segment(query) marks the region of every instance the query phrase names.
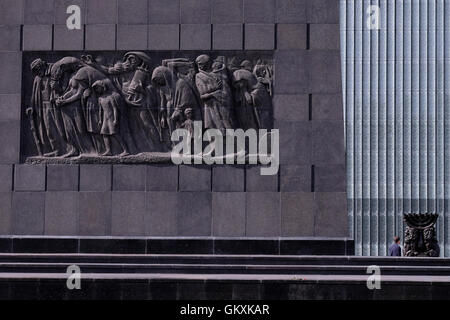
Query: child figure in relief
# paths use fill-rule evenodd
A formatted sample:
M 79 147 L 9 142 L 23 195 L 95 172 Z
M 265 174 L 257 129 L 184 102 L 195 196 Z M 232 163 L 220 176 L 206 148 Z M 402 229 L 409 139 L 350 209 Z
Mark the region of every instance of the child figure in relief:
M 120 118 L 120 95 L 116 92 L 109 89 L 108 86 L 107 80 L 97 80 L 92 86 L 93 89 L 97 96 L 100 107 L 101 134 L 103 138 L 106 151 L 101 155 L 106 156 L 112 156 L 111 143 L 111 139 L 114 138 L 120 145 L 123 151 L 119 156 L 124 156 L 129 155 L 128 149 L 120 134 L 119 128 Z

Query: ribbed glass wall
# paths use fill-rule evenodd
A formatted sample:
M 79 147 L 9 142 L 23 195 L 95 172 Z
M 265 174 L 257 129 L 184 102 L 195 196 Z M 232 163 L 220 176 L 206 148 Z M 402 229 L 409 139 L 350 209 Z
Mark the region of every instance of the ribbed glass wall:
M 449 209 L 450 187 L 450 0 L 341 0 L 341 42 L 343 85 L 346 127 L 347 160 L 348 210 L 351 232 L 355 239 L 356 255 L 385 255 L 394 235 L 403 236 L 403 213 L 435 212 L 439 214 L 437 230 L 442 256 L 450 256 Z M 377 27 L 377 15 L 380 21 Z

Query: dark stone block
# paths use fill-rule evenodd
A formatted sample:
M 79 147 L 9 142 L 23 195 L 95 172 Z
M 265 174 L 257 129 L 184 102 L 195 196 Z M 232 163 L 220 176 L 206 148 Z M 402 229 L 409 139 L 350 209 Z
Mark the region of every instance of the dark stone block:
M 316 192 L 315 196 L 317 207 L 315 226 L 315 236 L 340 237 L 347 237 L 349 232 L 348 229 L 347 203 L 346 194 L 345 192 Z
M 103 279 L 97 280 L 97 278 L 94 282 L 94 288 L 95 292 L 94 299 L 99 300 L 120 300 L 121 298 L 121 282 L 114 279 Z
M 2 0 L 0 3 L 0 25 L 19 25 L 23 23 L 23 0 Z
M 39 300 L 64 300 L 67 298 L 68 290 L 65 279 L 40 279 L 39 288 Z
M 178 290 L 177 299 L 182 300 L 204 300 L 208 297 L 206 297 L 205 286 L 205 282 L 197 280 L 188 281 L 184 280 L 178 282 Z
M 117 50 L 143 50 L 147 49 L 148 29 L 148 25 L 117 25 Z
M 315 179 L 314 183 L 315 191 L 320 192 L 346 192 L 346 169 L 344 164 L 340 165 L 319 165 L 315 167 Z
M 288 122 L 284 121 L 282 122 L 277 122 L 275 127 L 279 128 L 280 149 L 279 154 L 281 164 L 308 165 L 311 164 L 312 143 L 311 134 L 311 125 L 309 121 L 295 122 Z
M 50 25 L 54 23 L 54 0 L 24 0 L 24 25 L 33 25 L 46 24 Z
M 261 299 L 261 295 L 262 287 L 261 283 L 247 282 L 249 283 L 242 282 L 238 282 L 240 283 L 234 283 L 233 286 L 232 300 L 259 300 Z
M 142 165 L 113 165 L 113 190 L 118 191 L 144 191 L 146 182 L 146 166 Z
M 0 25 L 0 50 L 3 51 L 20 51 L 20 26 L 14 25 Z
M 52 25 L 25 25 L 23 28 L 23 51 L 37 51 L 52 50 Z
M 313 121 L 312 126 L 313 159 L 313 163 L 318 164 L 345 164 L 345 152 L 344 129 L 343 121 Z
M 110 234 L 111 222 L 111 192 L 79 192 L 79 234 L 84 235 L 101 236 Z
M 273 300 L 288 300 L 289 294 L 289 283 L 277 282 L 268 282 L 264 281 L 262 284 L 262 300 L 272 301 Z
M 3 253 L 11 253 L 12 251 L 12 238 L 0 238 L 0 252 Z
M 0 55 L 0 68 L 2 71 L 0 75 L 0 94 L 15 94 L 21 92 L 21 78 L 22 54 L 18 52 L 2 52 Z
M 181 0 L 181 6 L 180 15 L 182 24 L 207 24 L 211 23 L 211 5 L 209 0 Z
M 307 0 L 307 23 L 339 23 L 339 0 Z
M 9 121 L 16 121 L 20 120 L 21 104 L 21 98 L 20 94 L 1 94 L 0 97 L 0 121 L 4 120 Z
M 146 196 L 145 192 L 137 192 L 112 192 L 112 211 L 111 234 L 114 236 L 140 236 L 145 235 L 145 223 L 144 219 L 146 212 L 146 207 L 145 200 Z
M 15 165 L 14 174 L 14 191 L 45 191 L 46 177 L 46 167 L 43 165 L 32 165 L 23 164 L 19 165 Z
M 243 0 L 212 0 L 212 23 L 243 23 Z
M 78 249 L 78 239 L 50 238 L 13 238 L 13 247 L 14 253 L 77 253 Z
M 39 279 L 32 279 L 28 280 L 22 279 L 15 279 L 10 282 L 10 300 L 35 300 L 39 299 Z
M 116 24 L 117 20 L 117 0 L 88 0 L 87 3 L 87 24 Z
M 150 280 L 149 286 L 150 294 L 150 299 L 155 300 L 176 300 L 177 298 L 177 284 L 175 281 L 167 280 Z
M 90 164 L 86 165 L 80 165 L 80 191 L 110 191 L 112 187 L 111 180 L 112 182 L 112 169 L 111 165 L 97 165 Z
M 289 293 L 288 297 L 292 300 L 312 300 L 316 299 L 321 300 L 346 300 L 346 294 L 347 290 L 346 286 L 340 283 L 336 284 L 331 284 L 327 283 L 319 286 L 317 286 L 317 283 L 309 281 L 303 281 L 299 283 L 289 283 Z M 369 290 L 365 289 L 365 291 L 371 291 Z
M 231 300 L 232 296 L 233 286 L 233 284 L 228 282 L 223 282 L 211 280 L 206 280 L 205 284 L 205 288 L 204 288 L 206 296 L 208 300 Z
M 444 300 L 448 295 L 448 293 L 450 289 L 450 285 L 447 283 L 433 283 L 432 295 L 432 299 L 435 300 Z
M 66 299 L 71 300 L 91 300 L 95 298 L 95 280 L 93 279 L 83 279 L 82 277 L 81 284 L 81 288 L 80 290 L 76 289 L 68 290 L 67 291 Z
M 69 30 L 66 25 L 54 25 L 54 50 L 82 50 L 84 47 L 84 25 L 81 30 L 73 29 L 75 30 Z
M 145 254 L 146 250 L 146 240 L 142 239 L 114 239 L 82 238 L 79 240 L 80 244 L 80 253 L 98 253 L 121 254 Z
M 214 254 L 255 254 L 278 255 L 279 253 L 279 240 L 270 240 L 234 239 L 214 239 Z
M 146 191 L 177 191 L 178 187 L 178 166 L 170 165 L 147 165 L 147 170 Z
M 414 300 L 430 300 L 434 297 L 433 293 L 434 289 L 434 284 L 432 285 L 428 285 L 425 283 L 419 283 L 421 284 L 408 285 L 404 285 L 402 295 L 392 295 L 393 298 L 398 296 L 407 297 L 407 299 Z M 396 284 L 395 283 L 391 285 L 395 288 Z M 376 299 L 376 294 L 374 294 L 374 299 Z M 383 300 L 386 297 L 382 297 Z
M 374 291 L 378 291 L 379 290 L 367 290 L 367 286 L 351 286 L 351 288 L 350 289 L 347 285 L 345 288 L 346 294 L 346 300 L 361 300 L 366 299 L 364 300 L 369 300 L 373 299 L 373 297 Z M 344 289 L 341 285 L 341 291 L 343 289 Z M 340 285 L 338 284 L 337 284 L 338 288 Z
M 84 25 L 86 21 L 86 16 L 87 10 L 85 0 L 55 0 L 55 10 L 54 8 L 55 14 L 55 25 L 62 25 L 66 26 L 67 19 L 69 16 L 69 14 L 67 14 L 67 8 L 72 5 L 76 5 L 80 7 L 81 12 L 81 25 Z
M 12 193 L 10 192 L 0 192 L 0 234 L 7 235 L 12 233 L 11 227 L 12 221 Z M 0 239 L 0 252 L 4 252 L 1 250 L 4 249 L 2 241 L 4 240 Z
M 316 208 L 316 204 L 314 200 L 314 193 L 281 193 L 281 235 L 284 237 L 299 237 L 314 236 L 314 223 Z
M 149 280 L 140 280 L 128 279 L 127 281 L 121 284 L 122 300 L 148 300 L 150 297 Z
M 275 53 L 275 60 L 274 65 L 276 66 L 275 71 L 275 80 L 274 85 L 276 94 L 294 94 L 309 93 L 310 70 L 313 70 L 309 64 L 306 50 L 289 51 L 281 50 L 277 50 Z
M 340 36 L 339 32 L 340 32 L 339 24 L 311 24 L 310 29 L 310 49 L 323 49 L 340 50 Z
M 118 5 L 118 24 L 148 24 L 148 0 L 119 0 Z
M 276 23 L 302 23 L 306 22 L 306 0 L 276 0 Z
M 289 50 L 306 49 L 307 35 L 307 31 L 306 24 L 277 24 L 277 49 L 282 50 Z
M 213 254 L 213 239 L 187 239 L 179 238 L 177 239 L 147 239 L 147 254 Z
M 158 23 L 165 24 L 180 24 L 180 0 L 167 0 L 163 1 L 157 0 L 149 0 L 149 24 Z
M 274 109 L 274 121 L 309 121 L 309 96 L 306 94 L 296 95 L 292 95 L 278 94 L 273 97 Z
M 355 255 L 355 244 L 354 240 L 347 239 L 346 242 L 346 255 Z
M 293 240 L 282 239 L 280 242 L 280 254 L 283 255 L 346 255 L 346 250 L 345 239 L 327 240 L 328 239 Z
M 275 0 L 244 0 L 244 23 L 275 23 Z
M 243 50 L 243 24 L 213 24 L 213 50 Z
M 19 162 L 19 157 L 20 135 L 20 125 L 18 121 L 2 121 L 0 124 L 0 144 L 2 147 L 0 150 L 0 163 L 15 163 Z
M 275 47 L 275 24 L 245 24 L 245 50 L 273 50 Z
M 116 25 L 112 24 L 93 24 L 91 25 L 86 25 L 85 30 L 86 28 L 85 43 L 86 50 L 116 50 Z
M 181 165 L 179 168 L 179 187 L 180 191 L 211 191 L 211 166 L 197 166 Z
M 178 192 L 146 192 L 146 199 L 145 230 L 145 234 L 148 236 L 177 236 L 177 206 Z
M 0 185 L 0 192 L 7 192 L 12 191 L 12 184 L 13 178 L 12 180 L 13 174 L 13 165 L 0 165 L 0 181 L 3 181 Z
M 211 50 L 211 24 L 181 24 L 181 33 L 180 50 Z
M 261 175 L 261 166 L 248 166 L 246 169 L 246 191 L 256 191 L 260 192 L 267 191 L 271 191 L 275 192 L 278 191 L 278 174 L 272 175 Z
M 272 192 L 247 192 L 246 213 L 247 211 L 246 230 L 246 236 L 255 237 L 262 236 L 260 237 L 269 236 L 280 236 L 280 193 Z
M 312 97 L 312 120 L 338 120 L 343 121 L 343 112 L 344 108 L 343 105 L 342 94 L 313 94 Z
M 219 192 L 223 191 L 227 192 L 231 191 L 236 192 L 244 191 L 245 185 L 245 168 L 242 166 L 216 166 L 212 168 L 213 177 L 212 178 L 212 191 Z
M 63 235 L 65 236 L 78 234 L 78 192 L 47 192 L 45 200 L 45 235 Z
M 79 175 L 79 165 L 47 165 L 47 190 L 52 191 L 78 191 Z
M 280 167 L 280 191 L 285 192 L 311 192 L 311 167 L 309 166 L 285 165 Z
M 182 192 L 178 194 L 177 209 L 177 222 L 178 236 L 210 236 L 212 231 L 211 221 L 212 219 L 212 199 L 210 192 Z
M 339 50 L 309 50 L 309 69 L 314 71 L 311 72 L 311 93 L 338 93 L 342 91 L 341 80 L 341 69 L 340 54 Z
M 245 236 L 245 193 L 243 192 L 214 192 L 212 198 L 213 232 L 213 236 L 228 236 L 241 237 Z
M 45 193 L 41 192 L 17 192 L 13 194 L 12 202 L 13 214 L 13 219 L 12 223 L 13 229 L 13 234 L 40 235 L 44 235 L 44 223 L 45 201 Z
M 153 50 L 179 50 L 179 29 L 180 29 L 178 24 L 154 24 L 148 26 L 148 49 Z

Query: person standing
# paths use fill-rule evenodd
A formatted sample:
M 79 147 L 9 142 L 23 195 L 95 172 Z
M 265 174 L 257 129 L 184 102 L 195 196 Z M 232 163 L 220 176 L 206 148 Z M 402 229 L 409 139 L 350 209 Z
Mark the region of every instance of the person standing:
M 396 236 L 394 238 L 394 243 L 389 247 L 388 252 L 388 256 L 401 256 L 401 250 L 400 241 L 400 237 Z

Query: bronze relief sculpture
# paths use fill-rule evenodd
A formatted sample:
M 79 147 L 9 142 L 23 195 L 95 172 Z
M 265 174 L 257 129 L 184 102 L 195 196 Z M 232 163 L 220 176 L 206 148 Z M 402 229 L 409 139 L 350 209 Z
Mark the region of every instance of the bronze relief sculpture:
M 29 163 L 125 163 L 169 161 L 172 147 L 171 134 L 177 128 L 192 128 L 193 121 L 201 121 L 204 129 L 217 129 L 225 133 L 226 129 L 273 129 L 272 84 L 273 66 L 270 58 L 253 55 L 250 60 L 246 57 L 228 56 L 200 53 L 190 57 L 174 57 L 156 60 L 144 51 L 127 52 L 120 58 L 105 59 L 104 55 L 84 54 L 63 57 L 51 62 L 33 57 L 30 67 L 33 80 L 29 97 L 30 105 L 25 106 L 27 134 L 25 161 Z

